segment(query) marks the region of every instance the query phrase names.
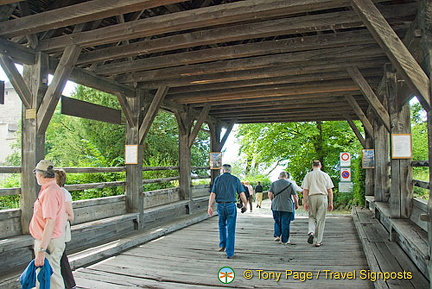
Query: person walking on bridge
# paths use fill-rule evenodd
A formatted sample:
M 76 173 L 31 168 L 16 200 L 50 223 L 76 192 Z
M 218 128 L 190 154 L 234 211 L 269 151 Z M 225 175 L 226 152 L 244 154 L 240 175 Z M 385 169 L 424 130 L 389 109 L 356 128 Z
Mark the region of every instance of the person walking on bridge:
M 30 223 L 29 228 L 30 233 L 34 239 L 35 266 L 39 267 L 43 266 L 46 258 L 51 266 L 53 273 L 50 279 L 50 289 L 65 289 L 64 282 L 61 273 L 60 264 L 60 260 L 65 248 L 65 234 L 64 234 L 66 223 L 65 195 L 56 182 L 54 168 L 52 162 L 45 160 L 41 160 L 34 169 L 34 173 L 38 184 L 42 186 L 34 205 L 34 209 L 33 216 Z M 37 289 L 40 285 L 36 281 Z
M 298 207 L 298 197 L 292 183 L 288 179 L 288 173 L 284 171 L 279 174 L 279 177 L 277 181 L 273 182 L 268 192 L 269 199 L 271 200 L 271 207 L 273 215 L 274 221 L 274 233 L 275 241 L 279 241 L 283 244 L 290 244 L 290 223 L 295 209 L 299 208 Z
M 231 174 L 231 165 L 227 164 L 222 165 L 223 170 L 223 174 L 215 178 L 211 191 L 209 199 L 208 213 L 211 217 L 213 214 L 213 210 L 212 206 L 215 200 L 217 204 L 217 210 L 219 218 L 218 227 L 219 225 L 219 237 L 220 241 L 219 246 L 219 251 L 226 251 L 227 258 L 230 259 L 235 257 L 234 251 L 235 241 L 235 232 L 237 213 L 236 198 L 236 194 L 239 194 L 243 205 L 242 212 L 246 211 L 247 201 L 243 186 L 238 178 Z
M 307 241 L 309 244 L 313 244 L 315 238 L 315 246 L 319 248 L 322 244 L 324 228 L 325 228 L 326 210 L 333 211 L 333 183 L 329 175 L 321 170 L 321 161 L 315 160 L 312 165 L 312 171 L 308 172 L 302 183 L 304 198 L 304 207 L 306 211 L 308 211 L 309 220 L 308 231 L 308 237 Z

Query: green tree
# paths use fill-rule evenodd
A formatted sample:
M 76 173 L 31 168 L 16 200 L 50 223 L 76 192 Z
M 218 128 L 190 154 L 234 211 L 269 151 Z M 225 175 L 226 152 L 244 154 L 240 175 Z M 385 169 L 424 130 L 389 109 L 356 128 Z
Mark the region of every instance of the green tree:
M 243 156 L 249 161 L 244 164 L 244 171 L 248 172 L 258 169 L 264 171 L 276 165 L 281 165 L 291 174 L 293 179 L 301 182 L 311 167 L 312 160 L 317 159 L 322 161 L 323 165 L 323 170 L 330 174 L 337 189 L 339 180 L 339 160 L 340 152 L 350 152 L 355 158 L 360 156 L 361 146 L 352 130 L 346 122 L 341 121 L 337 122 L 314 122 L 292 123 L 254 124 L 247 124 L 239 126 L 235 136 L 240 139 L 240 149 Z M 345 199 L 352 199 L 352 196 L 343 195 Z M 352 167 L 353 172 L 357 170 L 359 174 L 359 169 Z M 356 201 L 362 202 L 360 198 Z M 361 191 L 357 194 L 362 195 Z

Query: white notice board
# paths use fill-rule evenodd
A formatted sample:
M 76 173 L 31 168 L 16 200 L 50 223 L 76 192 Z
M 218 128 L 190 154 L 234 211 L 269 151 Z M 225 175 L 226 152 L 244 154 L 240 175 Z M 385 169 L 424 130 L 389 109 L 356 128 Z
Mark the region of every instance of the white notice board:
M 125 164 L 138 164 L 138 145 L 125 145 Z
M 411 134 L 392 134 L 392 159 L 408 159 L 412 158 L 412 143 Z

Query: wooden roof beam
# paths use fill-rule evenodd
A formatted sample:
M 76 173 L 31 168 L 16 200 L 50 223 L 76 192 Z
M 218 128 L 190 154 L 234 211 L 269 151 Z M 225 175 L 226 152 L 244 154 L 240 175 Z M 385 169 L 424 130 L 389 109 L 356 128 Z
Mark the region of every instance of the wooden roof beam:
M 351 0 L 352 6 L 353 8 L 362 19 L 364 23 L 373 36 L 389 58 L 396 69 L 406 82 L 408 86 L 414 90 L 422 106 L 428 111 L 431 109 L 430 97 L 430 82 L 428 77 L 424 71 L 388 23 L 384 17 L 371 0 Z
M 86 47 L 116 42 L 132 38 L 138 38 L 184 30 L 194 29 L 219 25 L 237 23 L 254 19 L 255 21 L 279 16 L 285 16 L 305 12 L 349 6 L 348 0 L 309 0 L 295 1 L 273 0 L 264 1 L 260 0 L 248 0 L 196 9 L 147 18 L 135 21 L 102 28 L 92 31 L 87 31 L 73 37 L 69 35 L 54 38 L 41 42 L 40 48 L 43 52 L 47 50 L 51 52 L 60 49 L 66 45 L 77 44 Z M 117 5 L 124 5 L 122 1 L 110 0 L 120 3 Z
M 25 108 L 32 108 L 32 96 L 30 90 L 16 67 L 14 62 L 7 55 L 1 54 L 0 57 L 0 64 L 6 74 L 11 82 L 15 90 L 19 96 Z
M 101 65 L 96 67 L 94 72 L 103 75 L 112 75 L 163 68 L 207 62 L 262 55 L 277 53 L 284 53 L 336 47 L 345 46 L 363 45 L 367 44 L 376 43 L 367 30 L 362 31 L 352 31 L 328 34 L 322 34 L 297 38 L 283 39 L 276 41 L 267 41 L 243 44 L 199 50 L 159 56 L 142 59 L 136 59 L 132 61 L 126 61 Z M 112 59 L 113 55 L 106 57 Z
M 376 95 L 373 90 L 364 78 L 358 68 L 354 67 L 348 67 L 347 70 L 349 74 L 358 86 L 363 94 L 370 104 L 374 110 L 374 111 L 384 125 L 388 131 L 391 131 L 390 124 L 390 117 L 388 112 L 386 108 L 382 104 Z
M 217 61 L 213 62 L 174 67 L 150 70 L 152 71 L 137 72 L 133 74 L 127 74 L 116 77 L 116 81 L 120 83 L 130 83 L 150 80 L 154 81 L 173 78 L 209 74 L 209 70 L 212 74 L 219 73 L 223 73 L 235 71 L 257 69 L 265 67 L 283 66 L 287 67 L 288 65 L 296 67 L 312 59 L 317 62 L 330 63 L 344 59 L 355 60 L 383 56 L 382 50 L 375 44 L 372 45 L 354 46 L 335 48 L 328 48 L 301 52 L 266 55 L 228 60 L 221 62 Z
M 364 127 L 366 132 L 371 136 L 373 136 L 373 131 L 374 133 L 373 127 L 366 115 L 356 100 L 352 95 L 345 95 L 347 101 L 350 105 L 362 123 Z
M 353 11 L 328 13 L 321 15 L 312 15 L 289 18 L 244 24 L 227 27 L 219 27 L 170 36 L 152 40 L 147 40 L 120 46 L 104 48 L 89 52 L 82 55 L 79 60 L 79 64 L 93 63 L 109 59 L 122 58 L 130 56 L 152 53 L 172 50 L 197 46 L 214 44 L 255 38 L 304 33 L 308 33 L 322 31 L 333 31 L 339 28 L 347 29 L 357 27 L 363 27 L 363 23 Z M 410 4 L 406 4 L 399 7 L 390 9 L 386 7 L 383 8 L 383 14 L 388 18 L 410 16 L 415 15 L 416 10 L 416 6 Z M 42 41 L 39 46 L 39 50 L 50 52 L 56 51 L 65 45 L 65 41 L 70 42 L 72 40 L 64 39 L 57 44 L 53 45 L 52 40 Z M 114 42 L 130 38 L 140 37 L 136 33 L 132 35 L 127 31 L 122 31 L 116 39 L 102 41 L 106 43 Z M 98 34 L 96 39 L 89 38 L 88 41 L 73 41 L 84 45 L 90 46 L 103 43 L 95 43 L 101 36 Z M 148 36 L 158 34 L 158 31 L 149 31 Z M 109 35 L 115 35 L 116 31 L 104 31 Z M 192 16 L 188 21 L 193 21 L 196 16 Z M 158 23 L 157 29 L 163 24 Z M 110 26 L 105 29 L 115 29 Z M 244 3 L 248 1 L 235 2 L 238 3 Z M 289 4 L 292 1 L 284 1 Z M 172 22 L 165 25 L 172 25 Z
M 344 115 L 347 121 L 354 133 L 357 137 L 357 138 L 360 142 L 361 143 L 363 148 L 366 148 L 367 146 L 365 138 L 363 136 L 358 128 L 353 121 L 350 116 L 346 115 Z
M 160 87 L 157 91 L 149 106 L 147 112 L 146 110 L 145 116 L 140 126 L 139 131 L 139 143 L 142 143 L 150 128 L 151 124 L 152 124 L 165 97 L 168 91 L 169 87 Z
M 53 78 L 44 96 L 41 104 L 37 112 L 37 128 L 38 132 L 45 132 L 53 115 L 58 102 L 61 96 L 63 90 L 66 84 L 73 69 L 75 63 L 78 58 L 81 48 L 78 46 L 74 45 L 66 48 L 54 73 Z
M 122 14 L 148 9 L 173 3 L 182 2 L 186 0 L 124 0 L 120 1 L 116 0 L 93 0 L 60 8 L 8 21 L 2 23 L 0 27 L 0 35 L 6 37 L 15 37 L 15 36 L 32 34 L 44 31 L 92 21 Z
M 140 82 L 137 87 L 150 89 L 163 84 L 172 87 L 178 87 L 189 86 L 193 90 L 195 85 L 201 86 L 207 84 L 222 84 L 226 88 L 233 87 L 237 87 L 236 81 L 254 81 L 271 84 L 271 78 L 276 77 L 291 77 L 299 80 L 303 77 L 307 78 L 307 74 L 312 74 L 339 71 L 353 65 L 363 69 L 385 64 L 389 60 L 385 57 L 372 57 L 366 60 L 360 57 L 356 59 L 343 59 L 332 62 L 324 61 L 316 61 L 312 63 L 307 62 L 281 66 L 274 65 L 274 66 L 250 70 L 230 71 L 215 73 L 207 72 L 210 74 L 178 77 L 171 79 L 156 81 L 150 81 Z M 290 83 L 289 78 L 286 83 Z

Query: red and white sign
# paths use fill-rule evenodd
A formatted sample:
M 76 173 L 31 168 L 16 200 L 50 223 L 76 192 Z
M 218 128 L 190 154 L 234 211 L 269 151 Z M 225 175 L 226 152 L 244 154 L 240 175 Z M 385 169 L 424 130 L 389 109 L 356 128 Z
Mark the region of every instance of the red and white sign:
M 340 166 L 343 167 L 347 167 L 351 166 L 351 158 L 350 153 L 345 152 L 341 152 L 343 153 L 340 153 Z
M 341 168 L 341 181 L 346 182 L 350 182 L 351 180 L 351 168 Z

